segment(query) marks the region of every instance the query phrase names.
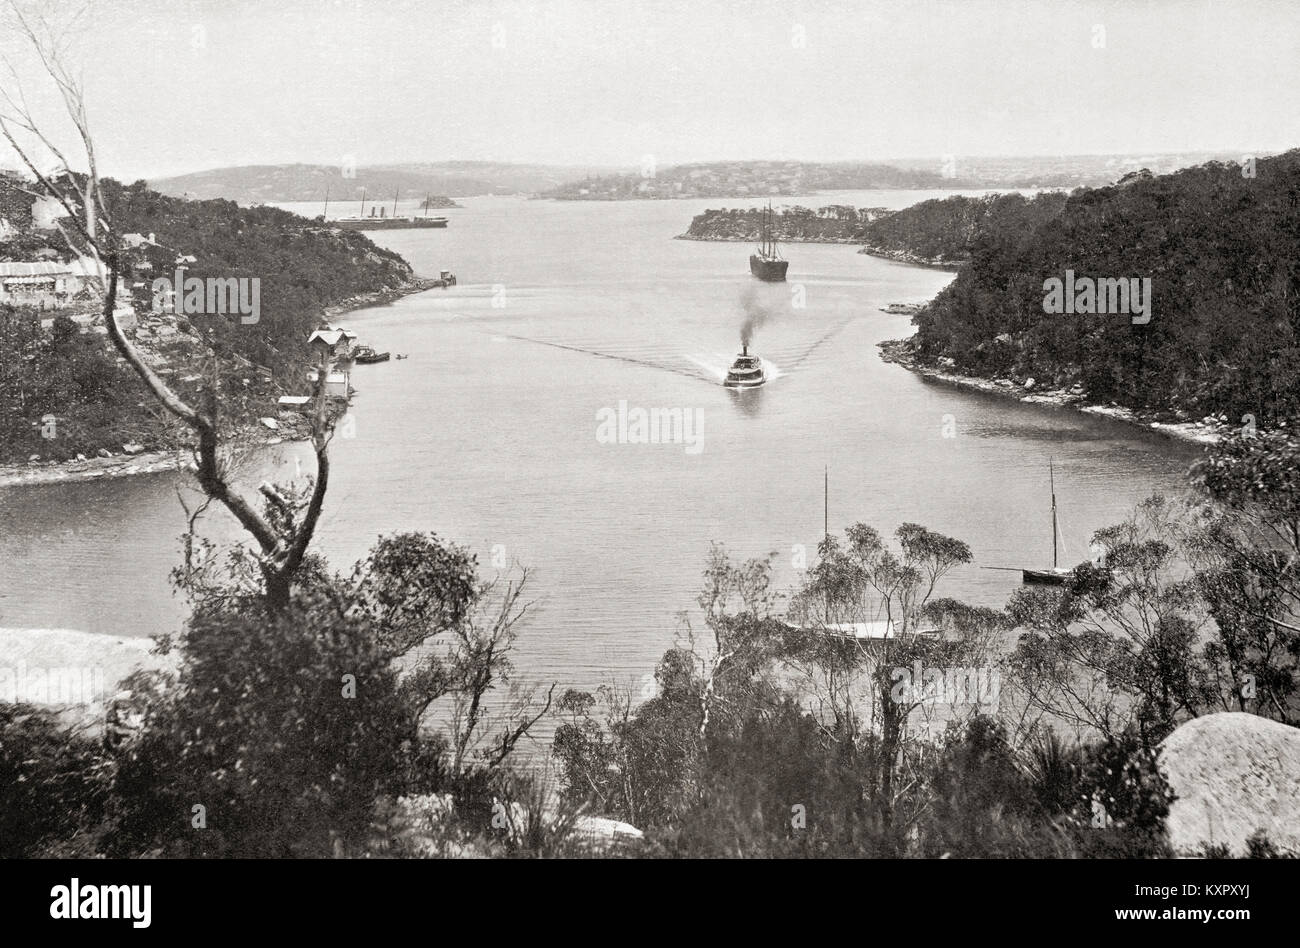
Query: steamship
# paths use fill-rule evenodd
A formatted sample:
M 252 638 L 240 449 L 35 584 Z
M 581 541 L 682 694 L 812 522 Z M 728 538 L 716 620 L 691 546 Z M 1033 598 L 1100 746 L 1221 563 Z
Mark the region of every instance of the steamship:
M 756 356 L 748 355 L 747 344 L 742 344 L 742 353 L 738 355 L 727 374 L 723 384 L 728 387 L 735 388 L 752 388 L 764 384 L 766 378 L 761 359 Z
M 413 216 L 389 217 L 383 214 L 381 207 L 379 216 L 372 213 L 369 217 L 356 216 L 339 218 L 329 221 L 329 225 L 340 229 L 365 231 L 399 229 L 432 228 L 446 228 L 449 220 L 445 217 L 417 217 Z
M 768 206 L 763 213 L 762 223 L 761 244 L 749 258 L 751 274 L 761 280 L 771 282 L 785 282 L 789 262 L 779 256 L 772 232 L 773 211 L 770 200 Z
M 369 231 L 378 230 L 428 228 L 447 228 L 448 218 L 441 216 L 429 217 L 428 210 L 431 202 L 427 196 L 423 205 L 425 212 L 424 216 L 397 216 L 398 193 L 394 195 L 392 214 L 388 215 L 385 208 L 372 204 L 370 216 L 365 215 L 366 195 L 363 189 L 360 214 L 327 220 L 329 198 L 327 190 L 325 210 L 321 217 L 332 227 L 347 230 Z

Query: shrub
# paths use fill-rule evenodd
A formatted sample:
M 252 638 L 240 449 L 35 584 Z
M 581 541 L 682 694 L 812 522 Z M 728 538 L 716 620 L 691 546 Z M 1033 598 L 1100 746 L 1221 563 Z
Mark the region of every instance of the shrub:
M 169 855 L 254 857 L 325 856 L 358 852 L 365 844 L 376 801 L 384 794 L 399 794 L 415 783 L 416 749 L 409 740 L 414 730 L 409 708 L 398 696 L 397 675 L 368 622 L 341 614 L 327 596 L 299 596 L 285 613 L 269 617 L 252 607 L 206 608 L 196 613 L 180 641 L 185 663 L 171 689 L 144 702 L 146 725 L 140 737 L 126 747 L 118 789 L 120 823 L 114 843 L 120 854 L 156 850 Z
M 49 849 L 57 846 L 65 856 L 87 855 L 94 852 L 94 838 L 102 822 L 114 768 L 98 743 L 62 726 L 51 713 L 29 705 L 0 703 L 0 858 L 26 858 L 46 855 Z

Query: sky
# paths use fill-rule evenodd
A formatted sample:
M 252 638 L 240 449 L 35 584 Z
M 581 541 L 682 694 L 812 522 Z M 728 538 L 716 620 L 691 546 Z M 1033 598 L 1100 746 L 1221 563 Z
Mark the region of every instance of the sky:
M 1300 145 L 1300 3 L 1290 0 L 1133 0 L 1118 3 L 1057 0 L 972 0 L 889 2 L 822 0 L 550 0 L 93 0 L 69 38 L 66 57 L 82 75 L 102 173 L 130 180 L 232 165 L 294 162 L 374 164 L 462 159 L 622 167 L 731 159 L 879 160 L 901 157 L 1191 152 L 1268 153 Z M 13 62 L 29 102 L 54 127 L 57 107 L 14 29 L 0 26 L 0 48 Z M 63 0 L 39 0 L 39 9 L 61 23 Z

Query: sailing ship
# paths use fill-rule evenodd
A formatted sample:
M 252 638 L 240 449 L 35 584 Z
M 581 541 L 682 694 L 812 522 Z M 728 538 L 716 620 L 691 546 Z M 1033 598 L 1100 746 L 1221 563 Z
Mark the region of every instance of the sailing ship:
M 723 384 L 728 387 L 735 388 L 751 388 L 763 385 L 766 380 L 761 358 L 749 355 L 747 349 L 747 343 L 742 343 L 742 354 L 739 354 L 728 372 Z
M 1022 579 L 1024 583 L 1035 584 L 1062 585 L 1073 578 L 1074 572 L 1073 568 L 1063 568 L 1058 566 L 1058 527 L 1056 499 L 1054 485 L 1054 466 L 1049 458 L 1049 479 L 1051 494 L 1052 535 L 1053 551 L 1053 564 L 1051 570 L 1022 569 Z
M 751 274 L 764 282 L 785 282 L 789 262 L 781 258 L 777 250 L 776 242 L 772 235 L 773 210 L 769 199 L 768 207 L 763 211 L 761 241 L 756 253 L 749 255 Z

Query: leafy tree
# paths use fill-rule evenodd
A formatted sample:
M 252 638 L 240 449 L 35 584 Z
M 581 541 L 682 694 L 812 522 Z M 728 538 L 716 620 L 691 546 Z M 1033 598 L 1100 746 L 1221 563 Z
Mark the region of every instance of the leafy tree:
M 415 754 L 410 707 L 400 700 L 397 677 L 369 622 L 340 613 L 329 595 L 301 591 L 287 609 L 268 614 L 256 608 L 199 608 L 178 641 L 184 659 L 179 677 L 138 703 L 145 722 L 142 732 L 124 748 L 116 796 L 121 808 L 115 845 L 121 854 L 155 850 L 167 855 L 238 857 L 324 856 L 359 852 L 364 843 L 377 797 L 402 793 L 409 785 Z
M 517 603 L 523 581 L 512 582 L 503 596 L 477 578 L 473 556 L 433 535 L 403 534 L 382 539 L 348 576 L 333 576 L 317 557 L 304 563 L 288 607 L 271 609 L 257 591 L 248 551 L 233 550 L 224 560 L 202 556 L 200 569 L 177 570 L 176 580 L 190 597 L 194 611 L 181 636 L 161 642 L 163 650 L 180 650 L 179 675 L 141 676 L 129 710 L 144 722 L 122 748 L 114 851 L 216 856 L 350 855 L 367 851 L 378 807 L 403 795 L 449 792 L 462 799 L 464 813 L 485 817 L 516 746 L 549 707 L 531 701 L 494 703 L 493 691 L 514 683 L 511 656 L 522 612 Z M 195 805 L 203 806 L 204 827 L 193 826 Z
M 1142 503 L 1131 520 L 1096 532 L 1093 543 L 1104 550 L 1104 566 L 1085 564 L 1077 568 L 1071 582 L 1062 589 L 1025 588 L 1015 593 L 1006 611 L 1025 631 L 1010 662 L 1031 707 L 1071 725 L 1114 737 L 1135 727 L 1147 747 L 1153 747 L 1180 722 L 1201 713 L 1213 695 L 1209 671 L 1200 648 L 1207 618 L 1193 578 L 1179 562 L 1174 507 L 1159 496 Z
M 906 829 L 924 802 L 909 781 L 894 783 L 900 773 L 910 776 L 925 751 L 907 736 L 910 714 L 928 703 L 923 688 L 902 698 L 892 673 L 900 663 L 959 664 L 986 652 L 989 630 L 1002 628 L 996 615 L 931 597 L 944 574 L 971 556 L 964 544 L 909 523 L 898 530 L 899 552 L 888 549 L 875 531 L 861 525 L 850 529 L 848 550 L 829 540 L 784 621 L 773 617 L 769 562 L 757 559 L 735 566 L 717 546 L 709 554 L 699 601 L 709 636 L 696 638 L 688 624 L 685 646 L 668 652 L 656 671 L 657 695 L 634 708 L 628 694 L 604 688 L 596 696 L 573 691 L 562 697 L 555 745 L 570 795 L 592 800 L 642 827 L 657 827 L 688 850 L 706 845 L 708 820 L 723 820 L 736 835 L 712 841 L 713 855 L 741 851 L 804 855 L 853 845 L 860 852 L 901 852 Z M 834 630 L 836 622 L 882 613 L 896 623 L 884 641 L 867 643 Z M 792 805 L 813 806 L 825 819 L 813 835 L 790 834 Z M 927 607 L 951 622 L 951 637 L 919 636 Z M 784 754 L 790 767 L 772 764 Z M 895 824 L 896 809 L 907 814 Z
M 1221 633 L 1208 651 L 1225 699 L 1223 707 L 1260 714 L 1287 723 L 1299 723 L 1300 663 L 1300 484 L 1297 480 L 1300 442 L 1289 427 L 1255 431 L 1248 428 L 1233 432 L 1212 447 L 1192 471 L 1200 493 L 1210 501 L 1199 509 L 1188 540 L 1189 556 L 1196 565 L 1199 589 Z

